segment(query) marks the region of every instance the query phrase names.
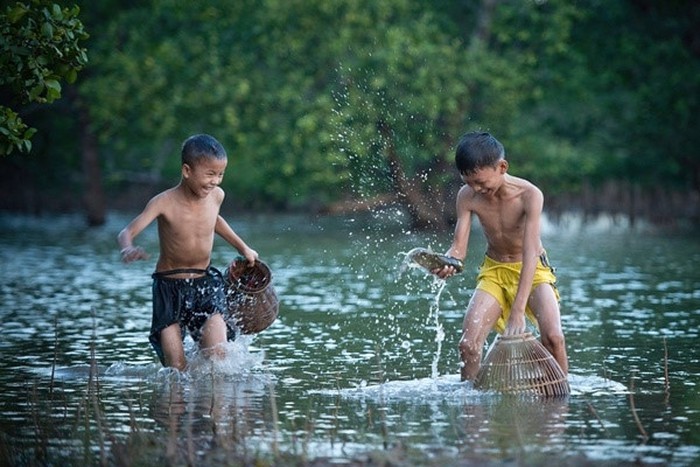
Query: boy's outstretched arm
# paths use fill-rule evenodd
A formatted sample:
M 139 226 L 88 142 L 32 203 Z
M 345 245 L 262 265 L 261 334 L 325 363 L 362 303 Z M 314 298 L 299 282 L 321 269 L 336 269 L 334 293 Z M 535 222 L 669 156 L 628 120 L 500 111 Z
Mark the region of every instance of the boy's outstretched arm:
M 138 260 L 148 259 L 149 255 L 142 248 L 133 245 L 134 238 L 146 228 L 159 214 L 156 197 L 148 202 L 142 213 L 135 218 L 118 234 L 117 239 L 120 248 L 122 261 L 128 263 Z
M 215 227 L 215 232 L 235 248 L 244 256 L 251 265 L 255 263 L 255 261 L 258 257 L 258 253 L 247 245 L 234 231 L 221 215 L 218 215 Z
M 540 252 L 540 224 L 543 205 L 543 195 L 539 189 L 533 189 L 525 203 L 525 226 L 523 236 L 522 266 L 518 286 L 504 335 L 515 335 L 524 333 L 526 329 L 525 311 L 530 294 Z
M 454 232 L 452 244 L 445 254 L 452 257 L 462 260 L 466 257 L 471 226 L 472 216 L 472 212 L 468 205 L 466 198 L 468 187 L 463 187 L 457 195 L 456 208 L 458 216 Z M 455 274 L 456 272 L 455 268 L 451 266 L 445 266 L 437 271 L 432 271 L 439 277 L 444 279 Z

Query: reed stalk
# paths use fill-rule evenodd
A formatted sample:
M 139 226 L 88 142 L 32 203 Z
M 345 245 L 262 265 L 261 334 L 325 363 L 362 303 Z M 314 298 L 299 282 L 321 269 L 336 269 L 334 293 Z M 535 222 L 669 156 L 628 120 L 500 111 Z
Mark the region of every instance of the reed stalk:
M 665 397 L 664 401 L 665 405 L 668 405 L 670 397 L 670 381 L 669 377 L 668 354 L 668 349 L 666 337 L 663 338 L 664 352 L 664 389 Z
M 272 415 L 273 427 L 272 433 L 273 437 L 272 444 L 273 452 L 275 459 L 279 459 L 278 433 L 279 429 L 279 423 L 277 406 L 276 402 L 276 398 L 273 386 L 270 384 L 270 402 Z
M 308 462 L 309 445 L 312 437 L 315 431 L 315 421 L 313 415 L 313 408 L 312 401 L 310 398 L 309 403 L 309 408 L 308 410 L 309 414 L 306 419 L 305 423 L 305 427 L 306 433 L 303 443 L 301 457 L 303 462 L 306 463 Z M 333 444 L 337 435 L 338 423 L 337 418 L 334 422 L 334 432 L 331 437 L 331 443 Z M 338 407 L 337 398 L 336 400 L 336 416 Z
M 49 388 L 49 400 L 53 400 L 53 395 L 55 376 L 55 370 L 57 362 L 58 354 L 58 318 L 56 315 L 54 318 L 54 350 L 51 368 L 51 372 Z
M 96 328 L 95 311 L 93 307 L 93 333 L 90 345 L 90 366 L 88 384 L 88 395 L 89 401 L 92 405 L 94 415 L 94 419 L 96 424 L 98 437 L 100 458 L 100 465 L 107 465 L 107 455 L 105 445 L 105 433 L 107 433 L 99 403 L 99 396 L 100 390 L 99 375 L 95 349 L 96 345 Z M 87 427 L 89 430 L 89 418 L 86 422 Z
M 379 385 L 379 405 L 378 409 L 380 413 L 380 425 L 383 441 L 383 446 L 385 450 L 388 449 L 388 431 L 386 417 L 387 407 L 385 406 L 383 385 L 384 383 L 384 372 L 382 362 L 382 356 L 381 347 L 378 346 L 376 351 L 377 357 L 377 376 Z
M 634 400 L 634 374 L 630 378 L 630 388 L 629 399 L 631 411 L 633 418 L 642 438 L 643 443 L 647 442 L 649 437 L 640 420 L 637 412 Z
M 37 394 L 37 387 L 36 382 L 33 382 L 31 394 L 32 420 L 34 425 L 35 441 L 36 446 L 35 455 L 38 462 L 43 464 L 47 460 L 48 448 L 48 435 L 41 425 L 39 418 L 40 409 L 38 406 L 38 402 L 39 398 Z
M 602 420 L 598 414 L 598 413 L 590 402 L 591 401 L 587 401 L 587 405 L 590 411 L 598 421 L 601 427 L 606 434 L 607 430 Z
M 127 399 L 127 401 L 126 401 L 129 414 L 130 425 L 130 429 L 132 434 L 136 434 L 140 433 L 140 431 L 135 415 L 131 400 Z
M 190 467 L 195 467 L 195 454 L 193 430 L 194 420 L 194 414 L 191 410 L 188 412 L 187 429 L 187 435 L 186 439 L 187 451 L 187 465 Z

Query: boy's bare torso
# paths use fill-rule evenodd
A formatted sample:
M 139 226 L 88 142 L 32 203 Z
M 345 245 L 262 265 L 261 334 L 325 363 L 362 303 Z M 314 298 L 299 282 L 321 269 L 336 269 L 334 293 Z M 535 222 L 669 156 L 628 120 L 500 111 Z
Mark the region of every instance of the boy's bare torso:
M 158 229 L 160 244 L 160 254 L 156 268 L 157 272 L 183 268 L 206 269 L 210 263 L 217 220 L 220 206 L 223 200 L 223 192 L 219 189 L 206 198 L 196 198 L 188 197 L 177 187 L 160 194 L 158 199 L 160 214 L 158 218 Z
M 507 175 L 503 184 L 496 193 L 490 196 L 486 196 L 473 190 L 468 186 L 464 186 L 459 194 L 463 208 L 476 215 L 479 220 L 488 243 L 486 255 L 499 262 L 522 262 L 524 243 L 525 227 L 529 216 L 537 216 L 539 221 L 540 212 L 532 198 L 540 194 L 539 190 L 531 183 L 523 179 Z M 540 242 L 539 248 L 540 254 L 543 248 Z

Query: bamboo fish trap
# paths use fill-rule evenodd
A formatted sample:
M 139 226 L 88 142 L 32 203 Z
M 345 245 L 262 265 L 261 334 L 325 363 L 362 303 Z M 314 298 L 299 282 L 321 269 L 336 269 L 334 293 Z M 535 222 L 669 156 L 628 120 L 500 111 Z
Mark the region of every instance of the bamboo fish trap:
M 259 333 L 271 325 L 278 316 L 279 308 L 279 301 L 276 293 L 272 285 L 272 275 L 270 269 L 264 262 L 258 260 L 251 267 L 244 258 L 238 257 L 232 261 L 223 274 L 227 289 L 226 293 L 227 311 L 225 318 L 227 326 L 228 339 L 232 341 L 238 333 L 249 334 Z
M 498 336 L 485 357 L 475 378 L 474 387 L 479 389 L 490 390 L 510 394 L 528 394 L 552 397 L 569 395 L 570 389 L 566 375 L 549 351 L 530 333 L 525 333 L 520 335 L 510 336 Z

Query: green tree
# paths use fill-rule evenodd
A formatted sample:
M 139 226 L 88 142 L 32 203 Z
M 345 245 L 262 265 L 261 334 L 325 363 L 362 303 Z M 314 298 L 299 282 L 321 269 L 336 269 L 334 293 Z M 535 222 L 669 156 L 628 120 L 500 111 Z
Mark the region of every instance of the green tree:
M 86 50 L 79 44 L 88 37 L 78 16 L 79 7 L 62 7 L 48 0 L 34 0 L 30 3 L 17 2 L 6 7 L 0 14 L 0 117 L 0 155 L 10 154 L 15 149 L 25 152 L 31 151 L 31 139 L 37 130 L 28 126 L 13 107 L 34 103 L 50 103 L 61 97 L 62 90 L 61 81 L 74 82 L 78 72 L 87 62 Z
M 240 0 L 155 0 L 151 2 L 103 2 L 89 7 L 90 26 L 100 31 L 90 42 L 91 63 L 67 103 L 80 117 L 82 158 L 72 158 L 69 164 L 101 163 L 112 186 L 141 180 L 152 184 L 171 183 L 179 171 L 178 145 L 188 134 L 207 131 L 221 139 L 232 158 L 224 186 L 240 206 L 279 208 L 371 205 L 397 203 L 407 208 L 415 225 L 438 227 L 448 220 L 457 183 L 451 164 L 454 143 L 464 130 L 490 130 L 506 143 L 514 173 L 534 180 L 551 195 L 580 191 L 584 180 L 630 179 L 649 186 L 673 183 L 682 188 L 697 185 L 697 156 L 687 148 L 697 147 L 698 69 L 697 34 L 691 26 L 699 8 L 680 0 L 661 6 L 647 0 L 608 2 L 485 0 L 471 2 L 396 0 Z M 50 134 L 61 139 L 61 130 Z
M 238 194 L 248 193 L 284 208 L 316 202 L 326 204 L 351 191 L 356 197 L 390 199 L 407 207 L 416 225 L 443 225 L 446 177 L 453 178 L 450 161 L 453 142 L 469 127 L 498 128 L 507 133 L 520 105 L 532 95 L 534 87 L 527 80 L 527 62 L 514 49 L 503 54 L 489 51 L 490 9 L 486 6 L 465 12 L 471 25 L 464 35 L 440 13 L 409 0 L 386 1 L 301 1 L 181 2 L 164 0 L 119 16 L 110 24 L 95 51 L 96 74 L 81 88 L 96 104 L 91 110 L 104 146 L 109 148 L 108 163 L 133 179 L 134 171 L 157 179 L 164 170 L 174 171 L 178 163 L 172 152 L 183 136 L 200 130 L 216 133 L 233 155 L 233 176 L 229 177 L 229 188 Z
M 645 189 L 660 186 L 690 189 L 700 192 L 700 160 L 696 149 L 700 144 L 700 124 L 696 116 L 700 113 L 700 31 L 697 27 L 700 16 L 700 5 L 696 2 L 680 0 L 659 3 L 648 0 L 620 2 L 613 5 L 595 3 L 577 32 L 591 71 L 589 81 L 600 97 L 596 100 L 606 111 L 613 122 L 604 133 L 610 152 L 614 178 L 631 181 Z M 608 34 L 596 33 L 581 41 L 585 28 L 594 23 L 601 26 Z

